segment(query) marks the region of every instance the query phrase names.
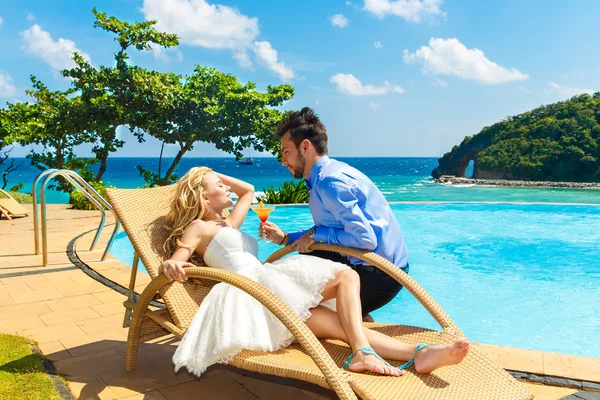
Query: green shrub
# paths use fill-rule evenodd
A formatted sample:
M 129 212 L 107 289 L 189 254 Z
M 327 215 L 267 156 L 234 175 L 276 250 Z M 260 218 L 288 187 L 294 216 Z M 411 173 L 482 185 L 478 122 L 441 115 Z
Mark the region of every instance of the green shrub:
M 86 196 L 77 190 L 74 190 L 70 195 L 70 199 L 69 203 L 73 206 L 73 209 L 82 210 L 90 210 L 95 209 L 95 205 L 88 200 Z M 93 181 L 88 183 L 104 198 L 106 198 L 105 187 L 103 181 L 97 182 Z
M 23 193 L 16 191 L 12 191 L 12 190 L 8 192 L 18 203 L 25 204 L 32 204 L 32 195 L 29 193 Z
M 263 189 L 265 196 L 257 196 L 257 200 L 270 204 L 292 204 L 307 203 L 309 199 L 309 191 L 303 178 L 297 184 L 293 181 L 284 182 L 283 188 L 278 186 L 277 192 L 272 186 L 268 189 Z

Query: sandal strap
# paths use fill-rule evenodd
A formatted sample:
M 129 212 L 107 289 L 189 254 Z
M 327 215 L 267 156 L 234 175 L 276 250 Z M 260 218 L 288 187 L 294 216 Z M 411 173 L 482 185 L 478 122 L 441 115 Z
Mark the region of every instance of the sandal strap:
M 356 353 L 360 351 L 361 352 L 365 355 L 372 355 L 376 357 L 378 359 L 384 362 L 386 365 L 391 367 L 391 365 L 381 357 L 370 347 L 365 347 L 356 350 L 347 357 L 343 366 L 342 365 L 342 369 L 346 370 L 350 367 L 350 363 Z
M 424 344 L 422 343 L 417 345 L 415 352 L 413 356 L 409 361 L 404 364 L 397 367 L 398 369 L 403 370 L 408 368 L 413 365 L 417 352 L 423 349 L 424 348 L 431 346 L 435 346 L 435 344 Z

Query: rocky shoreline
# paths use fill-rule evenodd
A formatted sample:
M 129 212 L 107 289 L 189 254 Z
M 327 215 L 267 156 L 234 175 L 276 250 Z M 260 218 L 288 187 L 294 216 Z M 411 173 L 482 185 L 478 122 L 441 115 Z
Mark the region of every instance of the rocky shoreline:
M 434 179 L 434 183 L 460 185 L 472 185 L 500 186 L 515 187 L 533 187 L 556 188 L 583 189 L 600 189 L 600 183 L 594 182 L 564 182 L 542 181 L 505 180 L 480 179 L 476 179 L 452 176 L 450 175 L 442 175 L 439 179 Z

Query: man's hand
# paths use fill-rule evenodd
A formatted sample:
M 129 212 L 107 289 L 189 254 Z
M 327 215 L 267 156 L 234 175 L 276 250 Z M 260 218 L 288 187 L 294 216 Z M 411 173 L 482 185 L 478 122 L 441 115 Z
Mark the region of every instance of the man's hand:
M 277 225 L 271 222 L 267 221 L 260 224 L 259 229 L 259 236 L 264 238 L 269 241 L 275 244 L 282 244 L 285 234 Z
M 313 251 L 308 248 L 315 243 L 314 239 L 309 236 L 310 230 L 298 239 L 292 244 L 292 248 L 297 251 L 301 253 L 307 253 Z
M 187 281 L 187 277 L 184 270 L 185 267 L 194 267 L 195 265 L 189 262 L 177 261 L 171 260 L 167 260 L 163 262 L 162 267 L 164 275 L 168 278 L 169 282 L 171 282 L 174 280 L 181 282 Z

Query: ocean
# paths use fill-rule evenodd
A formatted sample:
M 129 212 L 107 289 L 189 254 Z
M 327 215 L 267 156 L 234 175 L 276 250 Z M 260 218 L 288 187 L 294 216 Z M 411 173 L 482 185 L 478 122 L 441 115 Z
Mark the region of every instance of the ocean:
M 355 167 L 371 178 L 390 202 L 412 202 L 437 201 L 462 202 L 550 202 L 600 204 L 600 189 L 526 188 L 491 187 L 463 185 L 440 185 L 432 182 L 431 171 L 438 165 L 437 158 L 417 158 L 335 157 Z M 292 178 L 288 170 L 272 157 L 254 158 L 254 165 L 238 165 L 233 157 L 197 158 L 182 158 L 176 172 L 180 177 L 190 168 L 196 166 L 207 166 L 217 171 L 249 182 L 254 185 L 258 193 L 272 186 L 276 188 Z M 136 168 L 137 164 L 156 172 L 158 168 L 158 158 L 130 158 L 109 158 L 108 167 L 103 179 L 105 184 L 121 188 L 134 188 L 143 186 L 144 182 Z M 25 185 L 22 192 L 30 192 L 33 181 L 40 171 L 30 165 L 28 159 L 15 159 L 23 164 L 19 169 L 8 175 L 8 188 L 21 182 Z M 68 195 L 59 192 L 47 191 L 47 199 L 48 203 L 68 203 Z M 162 171 L 166 171 L 172 159 L 163 159 Z

